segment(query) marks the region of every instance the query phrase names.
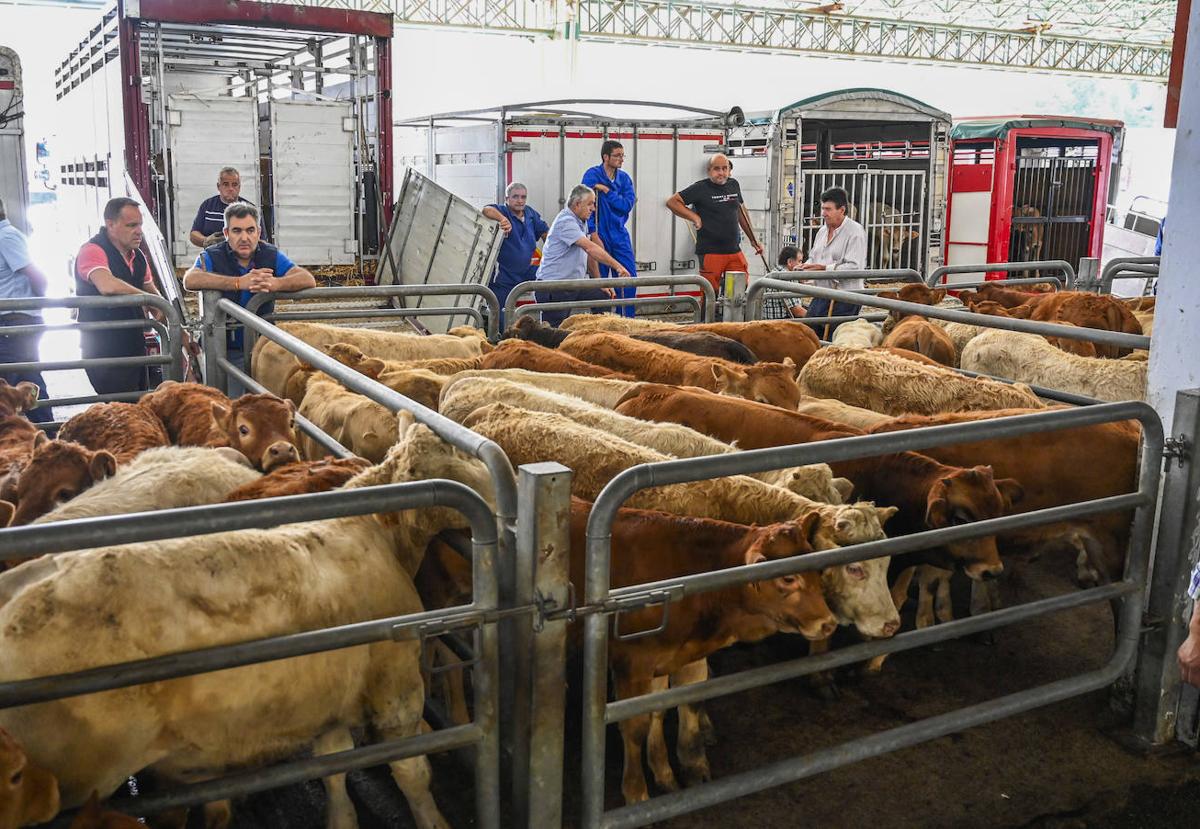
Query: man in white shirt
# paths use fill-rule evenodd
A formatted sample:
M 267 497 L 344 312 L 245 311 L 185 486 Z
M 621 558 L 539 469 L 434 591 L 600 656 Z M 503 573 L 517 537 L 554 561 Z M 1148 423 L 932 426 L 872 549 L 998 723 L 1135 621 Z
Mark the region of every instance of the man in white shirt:
M 851 271 L 864 269 L 866 265 L 867 241 L 866 234 L 861 224 L 847 216 L 848 196 L 844 189 L 835 186 L 821 193 L 821 209 L 823 224 L 816 234 L 807 260 L 799 268 L 805 271 Z M 807 317 L 812 318 L 831 316 L 849 316 L 858 314 L 862 305 L 840 302 L 832 303 L 827 299 L 815 298 L 810 302 Z M 862 279 L 823 280 L 816 284 L 844 290 L 862 289 L 865 285 Z M 839 323 L 833 323 L 825 327 L 822 339 L 828 340 Z

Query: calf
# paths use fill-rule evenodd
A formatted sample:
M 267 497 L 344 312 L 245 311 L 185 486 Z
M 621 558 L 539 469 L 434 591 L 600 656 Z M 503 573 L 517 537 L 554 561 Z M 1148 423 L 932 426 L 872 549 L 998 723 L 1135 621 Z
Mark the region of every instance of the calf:
M 1023 492 L 1015 479 L 996 480 L 990 467 L 975 466 L 970 468 L 945 465 L 916 452 L 899 452 L 872 458 L 829 463 L 834 473 L 853 481 L 857 498 L 867 498 L 899 509 L 894 525 L 897 534 L 909 534 L 1003 516 Z M 642 418 L 679 423 L 726 441 L 736 441 L 747 449 L 790 445 L 866 434 L 861 430 L 775 407 L 729 398 L 714 399 L 697 391 L 646 384 L 631 394 L 616 408 L 619 412 Z M 977 579 L 995 576 L 1003 570 L 993 537 L 963 541 L 905 557 L 905 563 L 960 564 L 969 577 Z
M 13 525 L 24 525 L 52 510 L 59 504 L 70 500 L 97 483 L 115 474 L 117 467 L 116 458 L 106 450 L 94 451 L 73 442 L 47 439 L 44 433 L 39 433 L 31 456 L 20 472 L 6 499 L 16 504 L 17 509 L 12 521 Z
M 1035 305 L 1050 295 L 1042 292 L 1033 292 L 1004 287 L 994 281 L 986 283 L 975 291 L 963 290 L 959 292 L 959 297 L 965 304 L 969 305 L 974 302 L 985 301 L 993 301 L 1007 308 L 1014 308 L 1026 304 Z
M 601 377 L 625 380 L 633 380 L 633 376 L 579 358 L 566 351 L 548 348 L 528 341 L 518 339 L 505 341 L 481 359 L 481 369 L 494 369 L 520 368 L 534 371 L 575 375 L 585 377 Z
M 29 762 L 21 745 L 4 729 L 0 727 L 0 829 L 15 829 L 19 827 L 47 822 L 57 815 L 59 808 L 59 793 L 57 780 L 51 773 Z
M 869 348 L 880 345 L 883 339 L 883 335 L 879 328 L 872 323 L 861 319 L 856 319 L 838 326 L 833 333 L 832 344 L 847 347 Z
M 680 351 L 700 356 L 712 357 L 743 365 L 751 365 L 758 362 L 758 358 L 748 347 L 737 341 L 727 337 L 709 332 L 682 330 L 677 332 L 672 331 L 639 333 L 630 335 L 635 339 L 660 345 Z
M 318 461 L 303 461 L 285 465 L 228 493 L 224 499 L 225 503 L 283 496 L 323 492 L 339 488 L 370 465 L 366 460 L 359 458 L 326 458 Z
M 481 368 L 482 357 L 458 358 L 439 358 L 404 360 L 384 360 L 367 356 L 362 350 L 348 343 L 339 342 L 324 347 L 325 352 L 338 361 L 375 379 L 393 372 L 421 369 L 445 376 L 451 376 L 461 371 Z
M 655 677 L 664 677 L 733 643 L 758 641 L 776 632 L 796 633 L 813 640 L 831 635 L 837 621 L 823 597 L 820 574 L 812 571 L 713 591 L 691 594 L 674 603 L 665 618 L 661 607 L 642 608 L 621 614 L 621 628 L 627 632 L 652 631 L 666 618 L 662 632 L 632 640 L 613 640 L 608 649 L 618 699 L 650 693 Z M 748 527 L 715 520 L 685 518 L 656 511 L 621 509 L 612 527 L 610 586 L 616 588 L 796 556 L 813 551 L 818 520 L 814 514 L 794 521 L 760 527 Z M 643 715 L 620 722 L 626 757 L 622 789 L 627 804 L 645 800 L 649 796 L 642 767 L 642 748 L 650 729 L 651 715 Z M 578 591 L 585 591 L 585 535 L 591 504 L 573 498 L 571 512 L 571 578 Z M 656 781 L 665 788 L 677 788 L 666 756 L 650 756 Z M 685 762 L 706 764 L 702 744 L 681 754 Z
M 1141 326 L 1132 312 L 1125 304 L 1110 296 L 1093 294 L 1086 292 L 1059 292 L 1048 295 L 1034 306 L 1029 316 L 1032 321 L 1066 322 L 1077 326 L 1139 335 L 1143 333 Z M 1095 348 L 1097 357 L 1116 358 L 1128 355 L 1132 349 L 1096 343 Z
M 216 389 L 198 384 L 166 381 L 138 403 L 147 407 L 160 418 L 173 444 L 184 446 L 229 446 L 241 452 L 261 471 L 268 472 L 278 466 L 298 460 L 295 433 L 295 404 L 270 394 L 244 395 L 233 401 Z
M 942 328 L 919 316 L 910 315 L 902 318 L 883 341 L 883 346 L 905 349 L 925 356 L 942 365 L 954 367 L 957 355 L 952 341 Z
M 41 390 L 34 383 L 26 381 L 19 382 L 15 386 L 9 385 L 6 380 L 0 377 L 0 418 L 15 416 L 35 408 Z
M 395 415 L 385 407 L 362 395 L 347 390 L 327 375 L 315 373 L 310 380 L 299 413 L 343 446 L 359 456 L 375 462 L 381 461 L 393 444 Z M 302 435 L 301 442 L 304 454 L 309 460 L 320 459 L 327 451 L 308 435 Z
M 867 227 L 874 243 L 873 247 L 878 253 L 881 268 L 903 267 L 905 263 L 904 251 L 910 242 L 920 238 L 919 233 L 906 226 L 904 214 L 893 206 L 883 202 L 875 202 L 868 205 L 863 221 Z
M 1014 223 L 1014 230 L 1017 237 L 1020 254 L 1023 261 L 1028 262 L 1038 261 L 1042 250 L 1045 227 L 1042 222 Z M 1042 215 L 1040 210 L 1032 205 L 1025 204 L 1013 210 L 1013 218 L 1040 219 Z M 1026 270 L 1024 275 L 1032 276 L 1034 272 Z
M 97 403 L 67 421 L 58 434 L 59 440 L 72 441 L 93 450 L 107 450 L 115 456 L 118 464 L 126 463 L 147 449 L 171 445 L 171 440 L 159 417 L 149 408 L 139 404 L 120 402 Z
M 627 372 L 647 381 L 696 386 L 710 390 L 794 408 L 801 397 L 795 381 L 796 365 L 787 357 L 783 363 L 766 363 L 744 366 L 717 359 L 686 354 L 658 345 L 638 341 L 623 335 L 604 332 L 581 332 L 565 339 L 559 350 L 608 368 Z
M 450 378 L 425 369 L 407 369 L 381 368 L 384 362 L 369 358 L 351 367 L 390 389 L 430 409 L 437 410 L 439 397 L 442 389 Z M 305 397 L 309 381 L 319 371 L 303 362 L 300 369 L 288 378 L 284 397 L 297 406 L 301 405 Z M 339 351 L 330 355 L 347 365 Z
M 443 389 L 441 400 L 445 399 L 458 382 L 471 378 L 505 379 L 517 383 L 575 397 L 605 408 L 612 409 L 621 397 L 637 384 L 636 382 L 607 378 L 582 377 L 574 375 L 546 372 L 538 372 L 520 369 L 476 370 L 462 372 L 454 376 Z

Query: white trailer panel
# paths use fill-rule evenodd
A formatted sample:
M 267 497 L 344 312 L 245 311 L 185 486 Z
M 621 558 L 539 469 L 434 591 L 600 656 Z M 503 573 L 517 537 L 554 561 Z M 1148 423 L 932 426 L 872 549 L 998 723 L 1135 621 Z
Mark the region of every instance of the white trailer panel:
M 351 103 L 276 101 L 271 103 L 271 154 L 274 215 L 274 239 L 296 264 L 313 265 L 354 264 L 356 251 L 354 223 L 355 186 L 353 150 L 354 121 Z

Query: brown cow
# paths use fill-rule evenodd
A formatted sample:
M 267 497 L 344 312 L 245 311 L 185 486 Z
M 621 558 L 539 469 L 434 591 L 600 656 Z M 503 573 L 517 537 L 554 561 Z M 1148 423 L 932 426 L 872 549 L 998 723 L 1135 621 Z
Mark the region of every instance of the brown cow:
M 1015 308 L 1022 305 L 1028 304 L 1032 305 L 1040 302 L 1050 294 L 1043 292 L 1033 292 L 1004 287 L 992 280 L 975 290 L 962 290 L 958 292 L 959 299 L 966 305 L 982 301 L 993 301 L 1006 308 Z
M 18 507 L 11 523 L 16 526 L 27 524 L 100 481 L 114 474 L 117 468 L 117 461 L 113 454 L 105 450 L 94 451 L 74 442 L 47 439 L 45 433 L 39 432 L 35 440 L 33 453 L 16 476 L 10 475 L 11 483 L 5 487 L 3 498 Z
M 526 340 L 510 339 L 503 342 L 481 360 L 481 369 L 501 369 L 518 368 L 548 373 L 570 374 L 587 377 L 599 377 L 624 380 L 634 380 L 633 376 L 616 371 L 577 358 L 566 352 L 545 347 Z
M 97 793 L 93 792 L 90 798 L 78 812 L 70 825 L 69 829 L 145 829 L 145 825 L 136 818 L 123 813 L 101 807 Z M 207 817 L 210 811 L 206 808 L 205 812 Z M 219 824 L 209 823 L 210 826 Z
M 1136 491 L 1140 427 L 1134 420 L 1058 430 L 1050 434 L 1028 434 L 1016 437 L 926 448 L 925 453 L 942 463 L 955 465 L 983 463 L 992 467 L 996 475 L 1020 479 L 1025 494 L 1014 512 L 1020 513 Z M 1057 524 L 1034 527 L 999 536 L 998 544 L 1006 553 L 1047 551 L 1065 547 L 1076 554 L 1080 580 L 1087 583 L 1120 579 L 1129 539 L 1131 514 L 1127 511 L 1072 519 Z M 899 417 L 869 430 L 872 434 L 1033 413 L 1031 409 L 1010 409 L 997 411 Z
M 7 417 L 17 415 L 35 408 L 41 390 L 34 383 L 26 381 L 19 382 L 14 386 L 8 384 L 6 380 L 0 377 L 0 417 Z
M 900 509 L 889 529 L 898 536 L 1001 516 L 1021 497 L 1021 486 L 1013 479 L 994 479 L 991 468 L 971 464 L 945 465 L 916 452 L 900 452 L 864 459 L 829 463 L 835 475 L 846 477 L 855 484 L 855 496 Z M 772 406 L 707 394 L 697 390 L 646 384 L 629 393 L 617 406 L 618 413 L 645 419 L 678 423 L 749 450 L 866 434 L 862 430 Z M 967 575 L 975 579 L 995 576 L 1003 570 L 993 536 L 948 544 L 946 548 L 905 556 L 903 563 L 962 564 Z
M 258 479 L 231 491 L 225 498 L 225 502 L 233 502 L 283 496 L 324 492 L 339 488 L 349 480 L 370 465 L 366 460 L 357 457 L 336 459 L 328 457 L 322 460 L 294 462 L 277 468 Z
M 170 439 L 159 417 L 150 408 L 138 404 L 121 402 L 97 403 L 66 421 L 58 435 L 59 440 L 71 441 L 94 450 L 107 450 L 115 456 L 119 464 L 128 462 L 145 450 L 156 447 L 172 445 Z
M 988 300 L 970 302 L 969 308 L 972 312 L 996 316 L 1024 319 L 1030 318 L 1036 305 L 1031 304 L 1025 304 L 1011 308 L 1006 307 L 994 301 Z M 1059 349 L 1079 356 L 1092 357 L 1097 357 L 1097 345 L 1091 342 L 1060 337 L 1046 336 L 1046 340 Z M 1057 324 L 1072 326 L 1075 324 L 1058 319 Z
M 299 460 L 294 425 L 296 406 L 271 394 L 244 395 L 233 401 L 217 389 L 198 384 L 166 381 L 138 403 L 147 407 L 160 418 L 174 444 L 184 446 L 232 447 L 241 452 L 259 470 L 268 472 L 279 466 Z
M 803 365 L 821 345 L 815 332 L 806 324 L 785 320 L 760 320 L 748 322 L 731 322 L 690 324 L 685 327 L 688 332 L 704 332 L 716 334 L 742 343 L 762 361 L 781 362 L 790 357 L 798 367 Z M 601 330 L 632 335 L 654 331 L 675 331 L 681 328 L 678 324 L 619 317 L 611 314 L 593 315 L 577 315 L 566 318 L 561 327 L 572 332 L 593 331 Z
M 947 292 L 945 288 L 933 289 L 923 283 L 907 283 L 895 291 L 883 291 L 876 295 L 880 298 L 896 300 L 913 303 L 935 306 L 944 300 Z M 902 318 L 907 312 L 890 311 L 891 315 L 897 319 Z
M 798 633 L 809 639 L 828 638 L 838 623 L 824 599 L 819 571 L 811 571 L 760 582 L 689 595 L 672 604 L 663 632 L 631 640 L 612 640 L 608 649 L 617 698 L 629 698 L 650 692 L 655 677 L 667 676 L 738 641 L 757 641 L 776 632 Z M 754 528 L 710 519 L 689 518 L 650 510 L 620 509 L 612 528 L 610 585 L 614 588 L 790 557 L 811 552 L 818 519 L 812 515 L 793 521 Z M 642 764 L 642 748 L 650 729 L 650 714 L 623 720 L 620 725 L 626 753 L 622 790 L 627 804 L 645 800 L 648 795 Z M 581 594 L 585 591 L 585 534 L 591 504 L 572 498 L 570 579 Z M 662 607 L 652 607 L 621 613 L 620 628 L 627 633 L 654 630 L 664 618 Z M 676 788 L 666 756 L 650 757 L 656 781 L 665 788 Z M 683 759 L 707 764 L 700 745 L 680 753 Z
M 389 373 L 421 369 L 448 377 L 463 371 L 481 369 L 482 357 L 462 358 L 437 358 L 393 361 L 369 357 L 356 346 L 346 343 L 335 343 L 324 347 L 326 353 L 338 361 L 376 379 L 385 376 Z
M 1068 323 L 1082 327 L 1141 335 L 1142 327 L 1130 309 L 1122 302 L 1110 296 L 1093 294 L 1085 292 L 1058 292 L 1047 295 L 1033 307 L 1029 319 L 1039 321 Z M 1130 353 L 1132 349 L 1096 343 L 1095 347 L 1096 357 L 1119 358 Z
M 956 352 L 953 342 L 940 326 L 934 324 L 927 319 L 916 315 L 907 315 L 901 319 L 883 341 L 883 347 L 892 347 L 907 350 L 924 356 L 945 366 L 954 367 L 956 360 Z
M 660 345 L 638 341 L 623 335 L 606 332 L 580 332 L 567 338 L 558 350 L 615 370 L 627 372 L 645 381 L 695 386 L 722 393 L 744 397 L 794 409 L 800 400 L 800 392 L 795 380 L 796 366 L 789 357 L 782 363 L 766 363 L 744 366 L 713 358 L 685 354 Z
M 49 821 L 58 813 L 60 804 L 58 784 L 53 774 L 29 763 L 25 752 L 20 744 L 4 729 L 0 728 L 0 829 L 10 829 Z

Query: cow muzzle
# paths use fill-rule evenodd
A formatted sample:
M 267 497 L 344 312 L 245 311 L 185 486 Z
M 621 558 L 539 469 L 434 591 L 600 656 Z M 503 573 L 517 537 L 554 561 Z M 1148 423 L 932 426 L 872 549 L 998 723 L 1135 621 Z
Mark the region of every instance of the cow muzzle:
M 996 578 L 1003 572 L 1004 567 L 1001 562 L 987 563 L 989 562 L 974 562 L 965 565 L 963 569 L 967 576 L 975 580 L 988 580 Z
M 262 459 L 262 470 L 267 473 L 280 466 L 299 461 L 299 452 L 292 443 L 285 441 L 277 441 L 269 446 L 263 454 Z

